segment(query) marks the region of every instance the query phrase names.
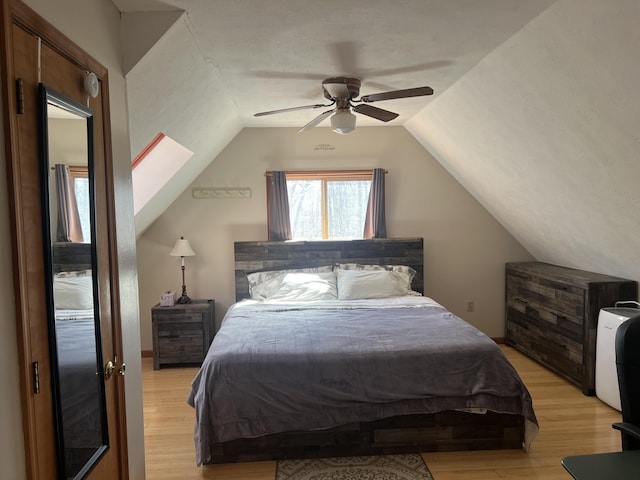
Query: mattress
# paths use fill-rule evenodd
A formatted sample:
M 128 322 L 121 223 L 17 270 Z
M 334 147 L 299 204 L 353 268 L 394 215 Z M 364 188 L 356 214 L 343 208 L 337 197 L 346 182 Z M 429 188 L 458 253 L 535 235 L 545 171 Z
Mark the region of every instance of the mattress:
M 425 297 L 407 296 L 394 298 L 347 301 L 334 300 L 296 303 L 243 300 L 230 308 L 191 387 L 187 402 L 195 408 L 196 419 L 195 434 L 197 464 L 208 463 L 212 444 L 240 438 L 250 438 L 287 431 L 325 429 L 353 422 L 369 421 L 399 415 L 430 413 L 447 410 L 492 411 L 524 416 L 526 433 L 524 449 L 528 448 L 538 429 L 530 395 L 517 373 L 496 344 L 484 334 L 431 299 Z

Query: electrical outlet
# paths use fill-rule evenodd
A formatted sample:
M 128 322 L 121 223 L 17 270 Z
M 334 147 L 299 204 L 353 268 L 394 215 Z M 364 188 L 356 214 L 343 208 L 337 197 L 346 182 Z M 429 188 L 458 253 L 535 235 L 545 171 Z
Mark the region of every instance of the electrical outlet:
M 470 312 L 474 312 L 475 304 L 474 306 L 474 301 L 468 301 L 467 307 L 467 311 Z

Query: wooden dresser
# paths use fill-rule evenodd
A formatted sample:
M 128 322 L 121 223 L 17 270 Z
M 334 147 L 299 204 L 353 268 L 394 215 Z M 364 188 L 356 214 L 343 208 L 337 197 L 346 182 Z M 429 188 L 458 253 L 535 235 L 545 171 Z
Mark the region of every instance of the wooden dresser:
M 166 364 L 178 365 L 183 364 L 201 364 L 215 335 L 215 302 L 211 300 L 194 300 L 188 304 L 178 304 L 168 307 L 157 305 L 152 308 L 153 362 L 154 369 L 159 369 L 161 365 Z
M 593 395 L 595 391 L 595 363 L 597 320 L 601 308 L 614 306 L 616 301 L 637 300 L 638 287 L 635 281 L 538 262 L 506 263 L 506 343 L 539 362 L 580 387 L 585 395 Z

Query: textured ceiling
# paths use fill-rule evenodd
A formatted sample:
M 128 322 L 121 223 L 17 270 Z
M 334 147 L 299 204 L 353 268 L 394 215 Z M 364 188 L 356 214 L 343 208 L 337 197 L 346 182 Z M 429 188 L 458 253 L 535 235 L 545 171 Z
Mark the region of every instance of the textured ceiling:
M 424 86 L 433 87 L 435 95 L 377 102 L 376 106 L 398 113 L 398 118 L 386 124 L 363 115 L 357 115 L 357 126 L 403 125 L 443 94 L 486 56 L 520 30 L 552 4 L 554 0 L 404 0 L 400 1 L 378 0 L 235 0 L 112 0 L 122 13 L 123 61 L 127 82 L 131 150 L 134 157 L 161 131 L 193 152 L 193 157 L 135 217 L 138 236 L 184 191 L 235 136 L 244 127 L 302 127 L 326 109 L 306 110 L 254 118 L 253 113 L 324 102 L 321 85 L 323 79 L 336 76 L 352 76 L 362 80 L 361 94 Z M 330 125 L 327 118 L 319 127 Z
M 281 127 L 302 126 L 324 110 L 308 110 L 258 118 L 252 116 L 257 112 L 324 102 L 321 87 L 322 79 L 339 75 L 354 76 L 362 80 L 361 94 L 429 85 L 435 90 L 435 96 L 379 102 L 375 105 L 401 114 L 389 124 L 402 124 L 455 82 L 485 56 L 551 4 L 553 0 L 529 0 L 525 2 L 510 0 L 348 0 L 271 0 L 267 2 L 263 0 L 166 0 L 161 3 L 149 0 L 113 0 L 122 12 L 185 10 L 187 28 L 203 60 L 208 63 L 233 104 L 244 127 Z M 380 121 L 358 114 L 358 125 L 380 125 Z

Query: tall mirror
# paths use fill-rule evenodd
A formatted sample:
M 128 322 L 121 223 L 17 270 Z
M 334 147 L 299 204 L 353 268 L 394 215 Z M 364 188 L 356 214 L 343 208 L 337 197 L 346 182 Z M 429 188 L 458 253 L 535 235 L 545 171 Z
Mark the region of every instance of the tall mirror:
M 85 478 L 93 466 L 108 449 L 108 440 L 103 363 L 101 345 L 98 299 L 93 168 L 93 114 L 90 109 L 44 85 L 40 85 L 41 119 L 41 166 L 48 318 L 52 373 L 52 383 L 57 434 L 59 478 L 78 480 Z

